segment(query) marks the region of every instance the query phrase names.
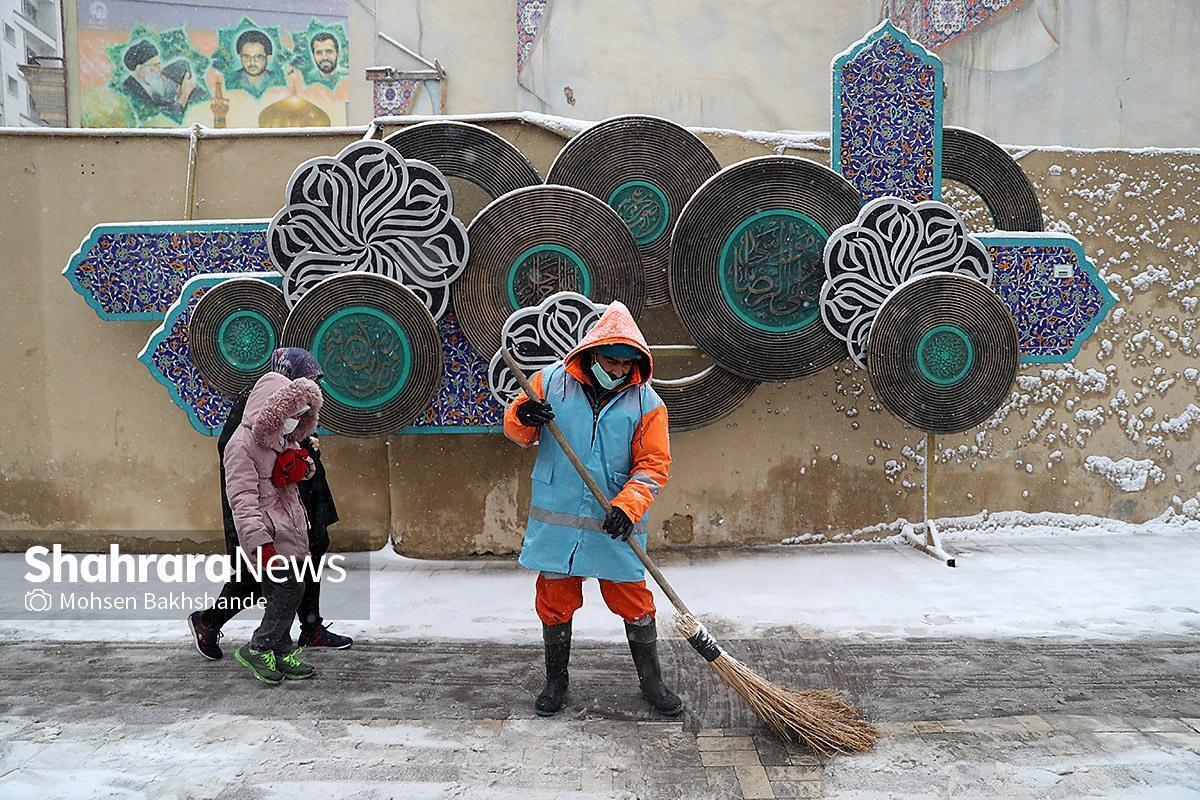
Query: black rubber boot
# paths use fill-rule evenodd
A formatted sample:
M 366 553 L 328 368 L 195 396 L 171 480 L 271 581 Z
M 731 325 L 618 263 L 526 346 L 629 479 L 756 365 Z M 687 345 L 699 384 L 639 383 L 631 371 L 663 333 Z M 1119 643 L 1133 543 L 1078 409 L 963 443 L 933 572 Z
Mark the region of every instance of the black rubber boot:
M 572 623 L 568 622 L 550 626 L 543 625 L 543 635 L 545 650 L 546 672 L 546 686 L 536 700 L 535 711 L 540 716 L 553 716 L 563 707 L 569 681 L 568 668 L 571 641 Z
M 683 701 L 663 684 L 661 668 L 657 653 L 657 634 L 655 622 L 644 625 L 634 625 L 626 622 L 626 631 L 633 659 L 639 678 L 642 695 L 657 710 L 667 716 L 676 716 L 683 711 Z

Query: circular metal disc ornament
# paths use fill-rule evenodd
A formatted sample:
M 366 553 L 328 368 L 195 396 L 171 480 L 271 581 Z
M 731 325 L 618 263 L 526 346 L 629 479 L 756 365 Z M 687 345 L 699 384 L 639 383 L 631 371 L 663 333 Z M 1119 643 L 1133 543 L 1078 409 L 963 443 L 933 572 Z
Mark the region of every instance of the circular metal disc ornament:
M 325 400 L 320 419 L 321 426 L 342 435 L 366 437 L 393 433 L 411 422 L 433 402 L 441 380 L 442 352 L 436 324 L 425 305 L 411 290 L 389 277 L 366 273 L 344 273 L 324 279 L 301 298 L 287 318 L 282 335 L 283 346 L 306 348 L 313 353 L 325 374 L 321 382 Z
M 999 230 L 1020 231 L 1039 231 L 1044 229 L 1042 211 L 1033 185 L 1016 160 L 995 142 L 977 133 L 963 128 L 945 127 L 943 131 L 943 179 L 956 181 L 969 187 L 981 197 L 992 216 L 995 227 Z
M 1010 395 L 1019 362 L 1018 334 L 1010 312 L 994 291 L 976 280 L 958 274 L 940 273 L 916 277 L 897 288 L 883 303 L 872 326 L 868 348 L 868 370 L 875 393 L 888 410 L 912 426 L 929 433 L 959 433 L 986 421 Z
M 585 192 L 570 187 L 542 185 L 511 192 L 492 202 L 478 214 L 467 230 L 472 247 L 467 267 L 455 286 L 454 307 L 467 338 L 478 353 L 496 353 L 501 343 L 501 329 L 511 313 L 522 307 L 533 306 L 559 291 L 576 291 L 601 304 L 621 300 L 638 319 L 645 305 L 644 279 L 640 255 L 631 232 L 614 210 Z
M 646 274 L 646 302 L 649 307 L 670 303 L 667 277 L 670 255 L 670 233 L 683 207 L 699 187 L 720 169 L 717 160 L 698 137 L 675 123 L 656 117 L 631 115 L 611 118 L 594 125 L 569 141 L 557 156 L 548 173 L 547 182 L 579 188 L 608 203 L 628 225 L 641 251 Z
M 264 281 L 250 278 L 230 278 L 209 289 L 197 303 L 191 314 L 188 333 L 191 356 L 201 374 L 211 386 L 227 396 L 236 396 L 251 385 L 268 370 L 271 354 L 279 346 L 280 336 L 287 314 L 287 307 L 281 289 Z
M 752 380 L 779 381 L 812 374 L 846 357 L 845 345 L 826 329 L 820 318 L 819 295 L 826 276 L 822 251 L 831 231 L 855 220 L 861 202 L 858 193 L 843 177 L 818 164 L 795 156 L 768 156 L 747 160 L 721 170 L 701 187 L 683 209 L 671 239 L 670 291 L 676 314 L 702 350 L 725 369 Z
M 652 379 L 651 385 L 667 407 L 670 431 L 689 431 L 710 425 L 732 412 L 755 390 L 759 382 L 736 375 L 714 364 L 693 375 L 676 379 Z
M 481 188 L 493 199 L 513 190 L 542 183 L 541 177 L 522 152 L 501 136 L 481 126 L 455 121 L 432 121 L 405 127 L 384 139 L 407 159 L 417 159 L 431 164 L 447 176 L 463 179 Z

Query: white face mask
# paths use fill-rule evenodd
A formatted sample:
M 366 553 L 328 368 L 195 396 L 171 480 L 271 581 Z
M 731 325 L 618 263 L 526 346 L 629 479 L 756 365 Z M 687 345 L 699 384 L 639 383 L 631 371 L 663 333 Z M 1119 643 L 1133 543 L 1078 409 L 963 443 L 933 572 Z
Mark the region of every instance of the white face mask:
M 299 425 L 299 418 L 288 418 L 283 421 L 282 428 L 283 435 L 291 434 Z

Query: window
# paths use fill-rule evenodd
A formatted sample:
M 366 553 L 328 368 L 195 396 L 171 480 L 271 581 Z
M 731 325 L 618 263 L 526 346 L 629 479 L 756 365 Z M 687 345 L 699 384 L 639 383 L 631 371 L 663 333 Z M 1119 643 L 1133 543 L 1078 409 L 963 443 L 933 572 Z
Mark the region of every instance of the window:
M 7 76 L 7 84 L 8 92 L 14 96 L 19 96 L 19 89 L 18 82 L 11 76 Z
M 11 45 L 16 46 L 16 33 L 14 28 L 6 22 L 4 25 L 4 36 L 6 41 Z

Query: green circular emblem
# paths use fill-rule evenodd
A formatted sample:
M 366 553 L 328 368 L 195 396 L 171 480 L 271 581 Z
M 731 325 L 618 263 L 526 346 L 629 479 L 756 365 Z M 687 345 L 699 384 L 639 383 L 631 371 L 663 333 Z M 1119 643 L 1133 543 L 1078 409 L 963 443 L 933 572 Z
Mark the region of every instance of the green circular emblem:
M 825 277 L 823 251 L 828 235 L 820 225 L 804 214 L 786 209 L 777 209 L 760 212 L 742 221 L 727 238 L 721 250 L 718 268 L 720 287 L 729 305 L 738 316 L 753 327 L 769 332 L 786 333 L 805 328 L 818 318 L 820 293 Z
M 412 365 L 412 349 L 406 334 L 393 318 L 375 308 L 364 306 L 353 306 L 339 310 L 322 323 L 313 339 L 313 353 L 324 370 L 322 390 L 344 405 L 356 408 L 372 408 L 386 403 L 399 393 L 407 381 Z
M 571 291 L 590 296 L 591 286 L 590 274 L 581 257 L 568 248 L 550 243 L 529 248 L 515 258 L 509 270 L 507 286 L 509 300 L 514 310 L 524 307 L 536 305 L 551 294 L 562 291 Z
M 917 365 L 922 375 L 933 383 L 943 386 L 950 386 L 960 381 L 968 372 L 974 361 L 974 350 L 969 337 L 962 329 L 952 325 L 940 325 L 931 329 L 922 336 L 917 345 Z
M 217 344 L 220 354 L 237 369 L 250 371 L 260 368 L 268 362 L 272 353 L 276 347 L 276 337 L 273 327 L 268 319 L 260 313 L 249 310 L 242 310 L 232 314 L 225 319 L 218 328 Z
M 608 205 L 614 209 L 630 229 L 638 245 L 646 245 L 655 241 L 667 231 L 670 215 L 670 205 L 664 193 L 655 185 L 647 181 L 633 180 L 619 185 L 609 196 Z

